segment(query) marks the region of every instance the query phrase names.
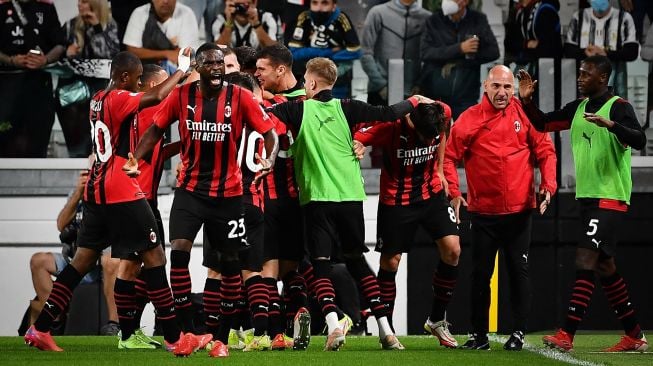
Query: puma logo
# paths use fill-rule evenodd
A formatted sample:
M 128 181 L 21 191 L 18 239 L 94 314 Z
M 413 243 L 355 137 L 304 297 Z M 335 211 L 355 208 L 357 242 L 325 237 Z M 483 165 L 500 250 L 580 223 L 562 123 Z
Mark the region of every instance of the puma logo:
M 370 303 L 379 303 L 381 302 L 380 298 L 376 297 L 378 298 L 374 298 L 370 300 Z
M 404 142 L 408 142 L 408 137 L 403 135 L 400 135 L 399 137 L 400 139 L 406 141 Z
M 217 315 L 209 315 L 208 318 L 213 319 L 217 320 L 215 321 L 219 320 L 219 316 Z
M 585 132 L 582 133 L 582 137 L 588 141 L 590 149 L 592 147 L 591 140 L 591 138 L 594 132 L 593 132 L 588 136 Z
M 47 301 L 44 305 L 48 307 L 50 309 L 54 308 L 54 305 L 48 302 Z
M 330 122 L 336 121 L 335 120 L 335 118 L 331 116 L 327 117 L 325 120 L 321 120 L 317 115 L 314 115 L 316 119 L 320 122 L 320 126 L 318 130 L 319 130 L 326 124 Z
M 195 107 L 193 107 L 189 106 L 191 105 L 187 105 L 187 108 L 193 112 L 194 114 L 195 112 L 196 105 Z
M 262 309 L 263 309 L 267 312 L 269 308 L 268 306 L 260 305 L 259 304 L 259 308 Z
M 601 242 L 599 239 L 597 242 L 597 240 L 593 238 L 592 241 L 596 246 L 597 250 L 598 249 L 601 243 Z
M 323 297 L 323 300 L 326 301 L 334 301 L 334 298 L 332 297 Z

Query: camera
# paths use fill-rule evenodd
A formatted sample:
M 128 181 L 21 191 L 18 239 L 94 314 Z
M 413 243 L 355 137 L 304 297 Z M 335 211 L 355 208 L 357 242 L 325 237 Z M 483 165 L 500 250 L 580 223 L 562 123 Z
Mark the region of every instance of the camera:
M 247 3 L 235 3 L 235 9 L 234 13 L 237 14 L 245 14 L 247 13 L 249 8 L 249 4 Z

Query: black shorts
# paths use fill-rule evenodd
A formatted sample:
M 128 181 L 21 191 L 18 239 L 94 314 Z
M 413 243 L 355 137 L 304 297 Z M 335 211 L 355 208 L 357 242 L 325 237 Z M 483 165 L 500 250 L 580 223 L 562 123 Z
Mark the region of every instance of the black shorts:
M 249 204 L 245 204 L 245 224 L 247 232 L 247 241 L 249 245 L 245 248 L 241 248 L 239 255 L 242 269 L 258 272 L 262 270 L 263 257 L 264 223 L 263 212 L 260 207 Z M 205 228 L 204 233 L 203 258 L 202 265 L 206 267 L 220 272 L 220 253 L 212 246 Z
M 284 199 L 270 199 L 265 201 L 265 234 L 264 257 L 265 261 L 273 259 L 289 260 L 299 262 L 305 255 L 305 251 L 303 237 L 303 225 L 300 205 L 297 199 L 282 198 Z
M 138 253 L 155 247 L 161 244 L 161 240 L 155 218 L 149 205 L 145 199 L 112 204 L 98 204 L 83 202 L 83 216 L 77 240 L 79 247 L 95 250 L 99 252 L 110 245 L 113 251 L 121 253 Z
M 160 212 L 157 205 L 152 201 L 148 199 L 148 203 L 153 212 L 158 229 L 158 233 L 162 247 L 165 253 L 165 233 L 161 216 Z M 140 260 L 140 256 L 136 253 L 132 252 L 121 252 L 116 248 L 112 248 L 111 253 L 111 257 L 114 258 L 132 260 Z
M 170 215 L 170 240 L 185 239 L 193 242 L 202 225 L 212 247 L 219 251 L 236 251 L 247 247 L 243 200 L 242 196 L 222 198 L 214 198 L 204 197 L 187 191 L 183 189 L 176 189 Z
M 364 243 L 365 237 L 363 206 L 363 201 L 349 201 L 345 202 L 310 202 L 303 207 L 306 243 L 309 255 L 311 259 L 322 257 L 330 258 L 339 253 L 344 256 L 361 254 L 369 251 Z
M 618 235 L 618 231 L 625 216 L 625 212 L 607 209 L 599 207 L 599 200 L 595 199 L 579 199 L 579 203 L 581 216 L 581 231 L 579 237 L 578 247 L 599 251 L 603 256 L 612 257 L 616 254 L 616 248 Z
M 404 206 L 392 206 L 379 203 L 377 219 L 377 242 L 375 250 L 385 254 L 391 254 L 406 253 L 411 249 L 418 226 L 422 226 L 433 241 L 449 235 L 459 235 L 458 227 L 456 221 L 455 212 L 442 192 L 427 200 Z

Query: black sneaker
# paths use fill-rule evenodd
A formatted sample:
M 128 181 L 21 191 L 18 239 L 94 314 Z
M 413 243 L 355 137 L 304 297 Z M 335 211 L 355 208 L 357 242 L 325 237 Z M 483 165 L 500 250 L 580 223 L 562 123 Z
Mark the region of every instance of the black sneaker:
M 486 335 L 485 336 L 481 336 L 477 334 L 473 333 L 469 337 L 467 341 L 461 346 L 459 347 L 460 349 L 475 350 L 490 350 L 490 346 L 489 341 Z
M 512 351 L 521 351 L 523 347 L 524 341 L 524 333 L 521 331 L 516 331 L 511 334 L 511 335 L 507 342 L 505 343 L 503 347 L 505 350 Z

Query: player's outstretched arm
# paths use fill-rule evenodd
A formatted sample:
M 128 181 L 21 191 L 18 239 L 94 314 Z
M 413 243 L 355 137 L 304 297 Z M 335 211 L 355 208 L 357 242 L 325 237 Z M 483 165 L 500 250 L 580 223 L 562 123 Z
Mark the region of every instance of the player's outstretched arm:
M 179 82 L 189 75 L 190 75 L 190 67 L 191 59 L 190 61 L 191 48 L 188 47 L 180 51 L 178 59 L 179 65 L 177 70 L 168 78 L 165 81 L 145 92 L 141 98 L 139 105 L 139 109 L 143 109 L 158 104 L 166 98 Z
M 152 125 L 147 130 L 139 142 L 133 154 L 129 152 L 129 158 L 122 168 L 131 178 L 137 176 L 141 173 L 138 169 L 138 161 L 145 155 L 152 150 L 154 146 L 162 137 L 165 131 L 156 125 Z

